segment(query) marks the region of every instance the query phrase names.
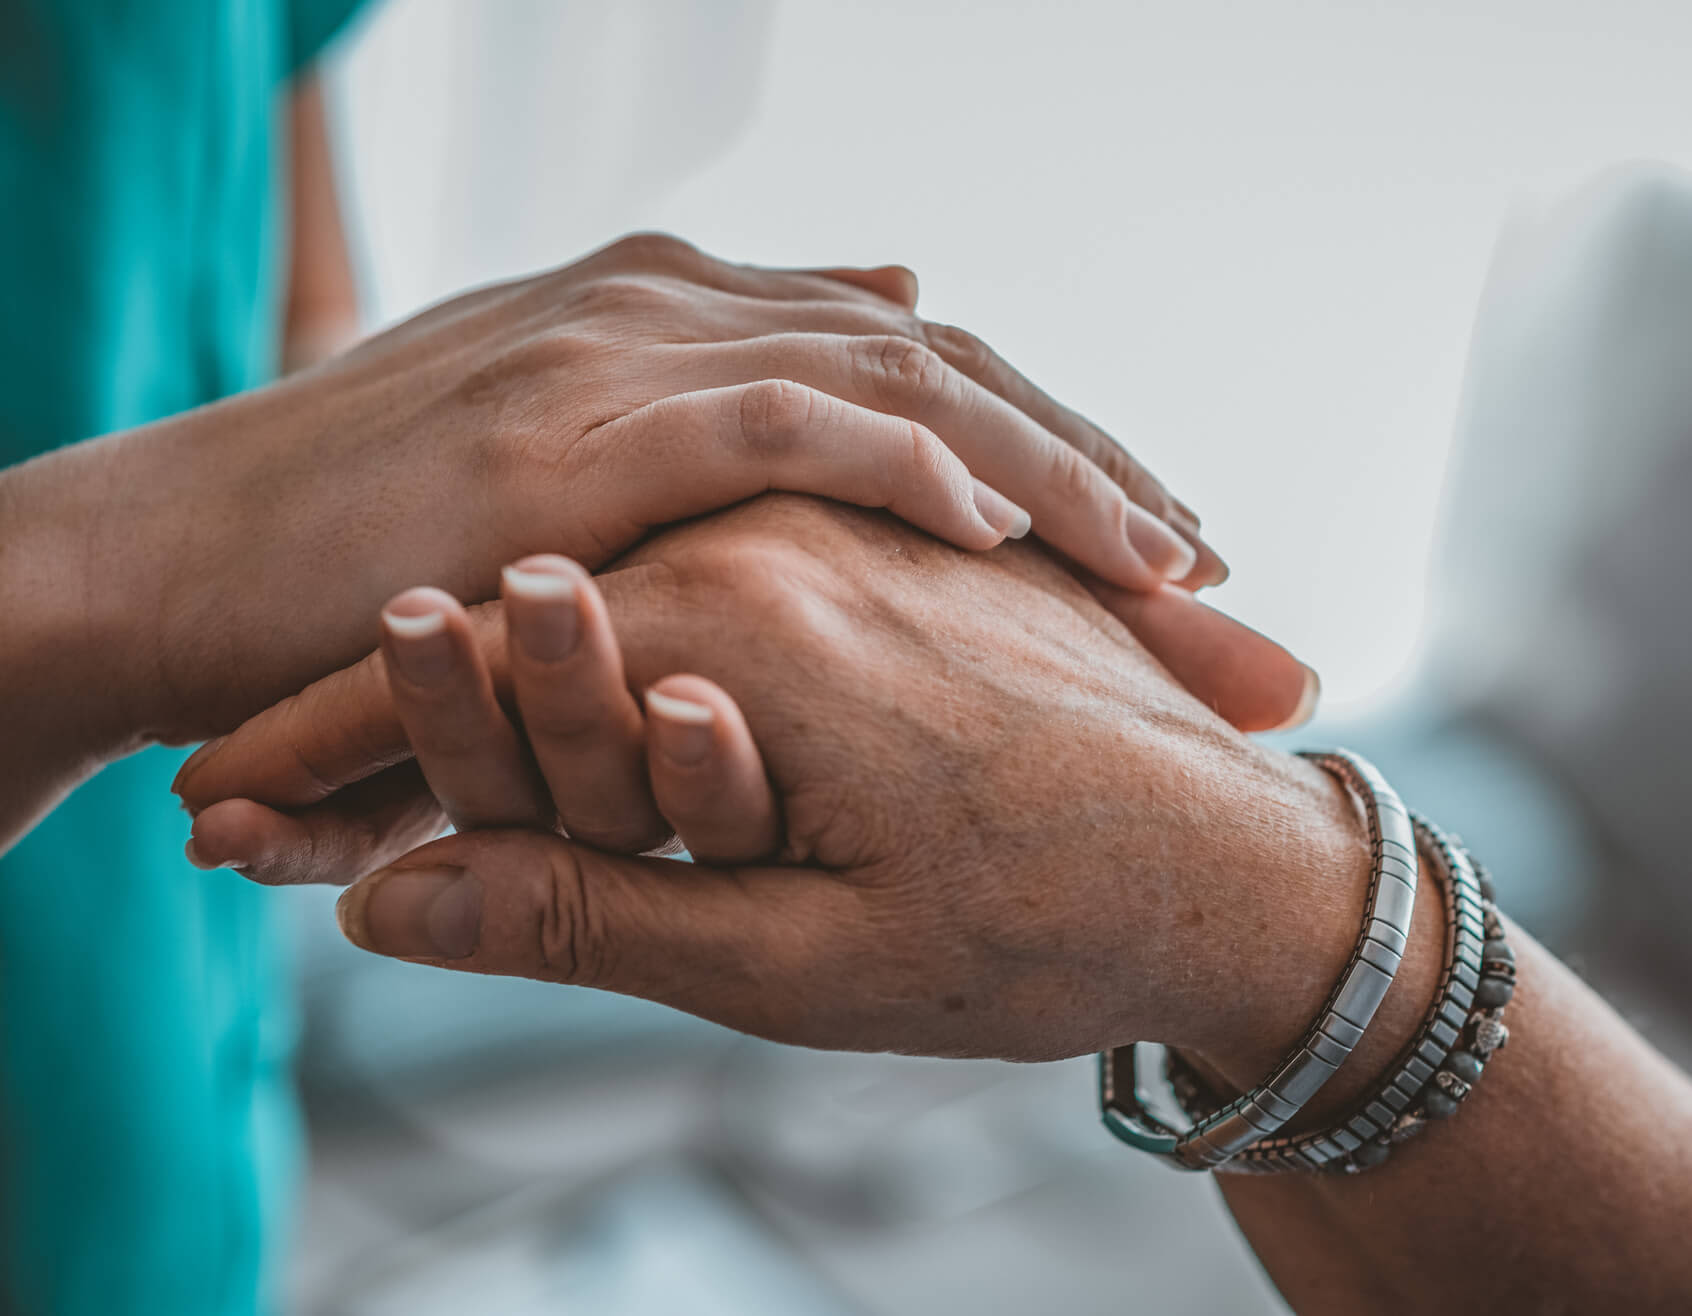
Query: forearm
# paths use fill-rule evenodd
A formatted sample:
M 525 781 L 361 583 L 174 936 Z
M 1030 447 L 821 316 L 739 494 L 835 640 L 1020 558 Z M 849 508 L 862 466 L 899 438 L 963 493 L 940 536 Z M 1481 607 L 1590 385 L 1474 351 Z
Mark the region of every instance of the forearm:
M 290 502 L 262 463 L 252 476 L 230 457 L 233 444 L 262 448 L 263 399 L 253 394 L 60 449 L 0 473 L 0 819 L 0 849 L 14 843 L 69 790 L 99 767 L 152 742 L 178 743 L 214 734 L 239 722 L 245 696 L 261 707 L 273 694 L 244 695 L 278 643 L 265 645 L 254 612 L 262 618 L 263 578 L 255 565 L 268 553 L 286 563 L 293 555 L 283 530 Z M 324 587 L 317 584 L 319 627 L 327 631 Z
M 1521 978 L 1507 1016 L 1512 1036 L 1456 1116 L 1398 1149 L 1385 1165 L 1359 1175 L 1219 1175 L 1225 1199 L 1271 1276 L 1300 1315 L 1365 1311 L 1683 1311 L 1692 1292 L 1692 1256 L 1683 1245 L 1686 1222 L 1692 1219 L 1692 1084 L 1550 954 L 1512 927 Z M 1389 1021 L 1389 1053 L 1409 1032 Z M 1425 888 L 1420 906 L 1437 903 L 1437 893 Z M 1409 1013 L 1424 1007 L 1432 992 L 1421 993 Z
M 0 699 L 0 852 L 9 847 L 66 793 L 101 764 L 127 749 L 137 721 L 127 694 L 143 662 L 111 605 L 119 595 L 100 575 L 135 547 L 125 543 L 112 512 L 123 505 L 114 483 L 113 438 L 96 454 L 86 445 L 60 451 L 0 473 Z

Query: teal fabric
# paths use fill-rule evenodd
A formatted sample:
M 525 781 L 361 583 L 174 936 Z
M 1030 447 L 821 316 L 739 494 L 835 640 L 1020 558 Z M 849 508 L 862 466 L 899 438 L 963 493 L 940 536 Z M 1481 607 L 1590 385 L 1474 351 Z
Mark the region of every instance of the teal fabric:
M 81 789 L 0 862 L 0 1311 L 58 1315 L 249 1313 L 272 1306 L 298 1177 L 299 1139 L 289 1069 L 295 1024 L 285 948 L 265 893 L 228 873 L 199 874 L 181 859 L 188 826 L 166 791 L 181 754 L 154 750 L 112 767 Z M 0 0 L 0 465 L 88 436 L 125 428 L 264 382 L 277 360 L 283 211 L 278 198 L 285 84 L 357 6 L 347 0 Z

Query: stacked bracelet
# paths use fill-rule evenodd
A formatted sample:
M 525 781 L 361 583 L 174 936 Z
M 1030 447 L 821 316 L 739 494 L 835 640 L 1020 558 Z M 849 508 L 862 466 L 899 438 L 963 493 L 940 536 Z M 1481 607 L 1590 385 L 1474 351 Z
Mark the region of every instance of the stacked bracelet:
M 1216 1168 L 1265 1138 L 1274 1136 L 1335 1073 L 1367 1028 L 1396 974 L 1411 925 L 1417 878 L 1415 834 L 1406 808 L 1372 765 L 1345 750 L 1305 755 L 1340 779 L 1362 801 L 1371 843 L 1372 869 L 1362 930 L 1349 962 L 1309 1032 L 1261 1086 L 1178 1130 L 1149 1111 L 1140 1098 L 1136 1043 L 1104 1052 L 1100 1058 L 1101 1111 L 1105 1124 L 1118 1139 L 1185 1169 Z
M 1449 1118 L 1471 1091 L 1494 1051 L 1509 1038 L 1501 1016 L 1514 991 L 1515 965 L 1495 904 L 1490 878 L 1457 843 L 1426 819 L 1412 814 L 1417 839 L 1444 894 L 1447 919 L 1445 965 L 1436 995 L 1417 1034 L 1398 1056 L 1385 1081 L 1331 1128 L 1298 1136 L 1264 1137 L 1220 1168 L 1251 1174 L 1291 1170 L 1338 1170 L 1353 1173 L 1384 1163 L 1394 1145 L 1418 1134 L 1428 1122 Z M 1191 1118 L 1221 1104 L 1192 1069 L 1173 1054 L 1169 1058 L 1169 1080 L 1178 1101 Z
M 1132 1046 L 1101 1054 L 1101 1104 L 1105 1123 L 1117 1137 L 1184 1168 L 1262 1173 L 1288 1170 L 1357 1172 L 1385 1162 L 1396 1144 L 1455 1114 L 1509 1034 L 1502 1016 L 1515 991 L 1516 969 L 1489 874 L 1460 843 L 1423 817 L 1408 814 L 1370 764 L 1340 751 L 1306 755 L 1342 779 L 1364 801 L 1374 858 L 1363 935 L 1314 1029 L 1264 1086 L 1230 1102 L 1216 1095 L 1185 1060 L 1166 1051 L 1164 1077 L 1186 1124 L 1181 1129 L 1149 1113 L 1141 1097 L 1136 1049 Z M 1384 1080 L 1340 1121 L 1323 1130 L 1296 1135 L 1278 1132 L 1332 1072 L 1332 1067 L 1309 1080 L 1316 1062 L 1337 1067 L 1362 1035 L 1396 971 L 1410 925 L 1418 856 L 1425 856 L 1443 895 L 1446 918 L 1445 964 L 1434 999 L 1413 1039 L 1398 1055 Z M 1354 986 L 1356 973 L 1374 969 L 1367 993 Z

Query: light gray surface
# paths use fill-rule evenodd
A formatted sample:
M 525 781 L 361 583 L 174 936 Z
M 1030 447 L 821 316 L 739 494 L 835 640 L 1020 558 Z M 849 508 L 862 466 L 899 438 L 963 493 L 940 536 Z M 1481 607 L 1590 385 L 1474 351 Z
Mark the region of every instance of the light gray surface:
M 704 1032 L 689 1045 L 642 1055 L 591 1054 L 455 1091 L 414 1088 L 385 1109 L 368 1100 L 318 1110 L 296 1309 L 307 1316 L 562 1312 L 802 1316 L 1062 1312 L 1254 1313 L 1283 1311 L 1230 1224 L 1207 1176 L 1177 1176 L 1115 1144 L 1096 1123 L 1090 1067 L 1084 1062 L 1032 1067 L 789 1051 Z

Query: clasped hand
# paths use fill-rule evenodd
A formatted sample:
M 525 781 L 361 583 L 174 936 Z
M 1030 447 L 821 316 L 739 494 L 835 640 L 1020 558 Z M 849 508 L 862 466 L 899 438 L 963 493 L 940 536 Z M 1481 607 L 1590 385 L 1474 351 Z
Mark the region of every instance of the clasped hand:
M 233 860 L 266 881 L 352 879 L 438 830 L 437 800 L 466 831 L 426 844 L 350 888 L 341 905 L 347 934 L 368 948 L 457 968 L 608 988 L 665 1002 L 751 1033 L 814 1046 L 1033 1059 L 1075 1054 L 1145 1034 L 1219 1051 L 1240 1023 L 1217 1014 L 1215 983 L 1239 971 L 1236 948 L 1298 894 L 1286 854 L 1355 860 L 1355 821 L 1324 775 L 1259 749 L 1182 687 L 1067 569 L 1030 544 L 967 555 L 878 515 L 801 498 L 771 496 L 651 538 L 595 582 L 562 558 L 527 559 L 506 575 L 504 602 L 467 612 L 440 591 L 408 591 L 389 606 L 383 651 L 282 703 L 191 762 L 180 781 L 204 860 Z M 662 844 L 673 823 L 704 864 L 609 853 Z M 1175 590 L 1143 608 L 1201 610 Z M 630 689 L 653 691 L 645 717 Z

